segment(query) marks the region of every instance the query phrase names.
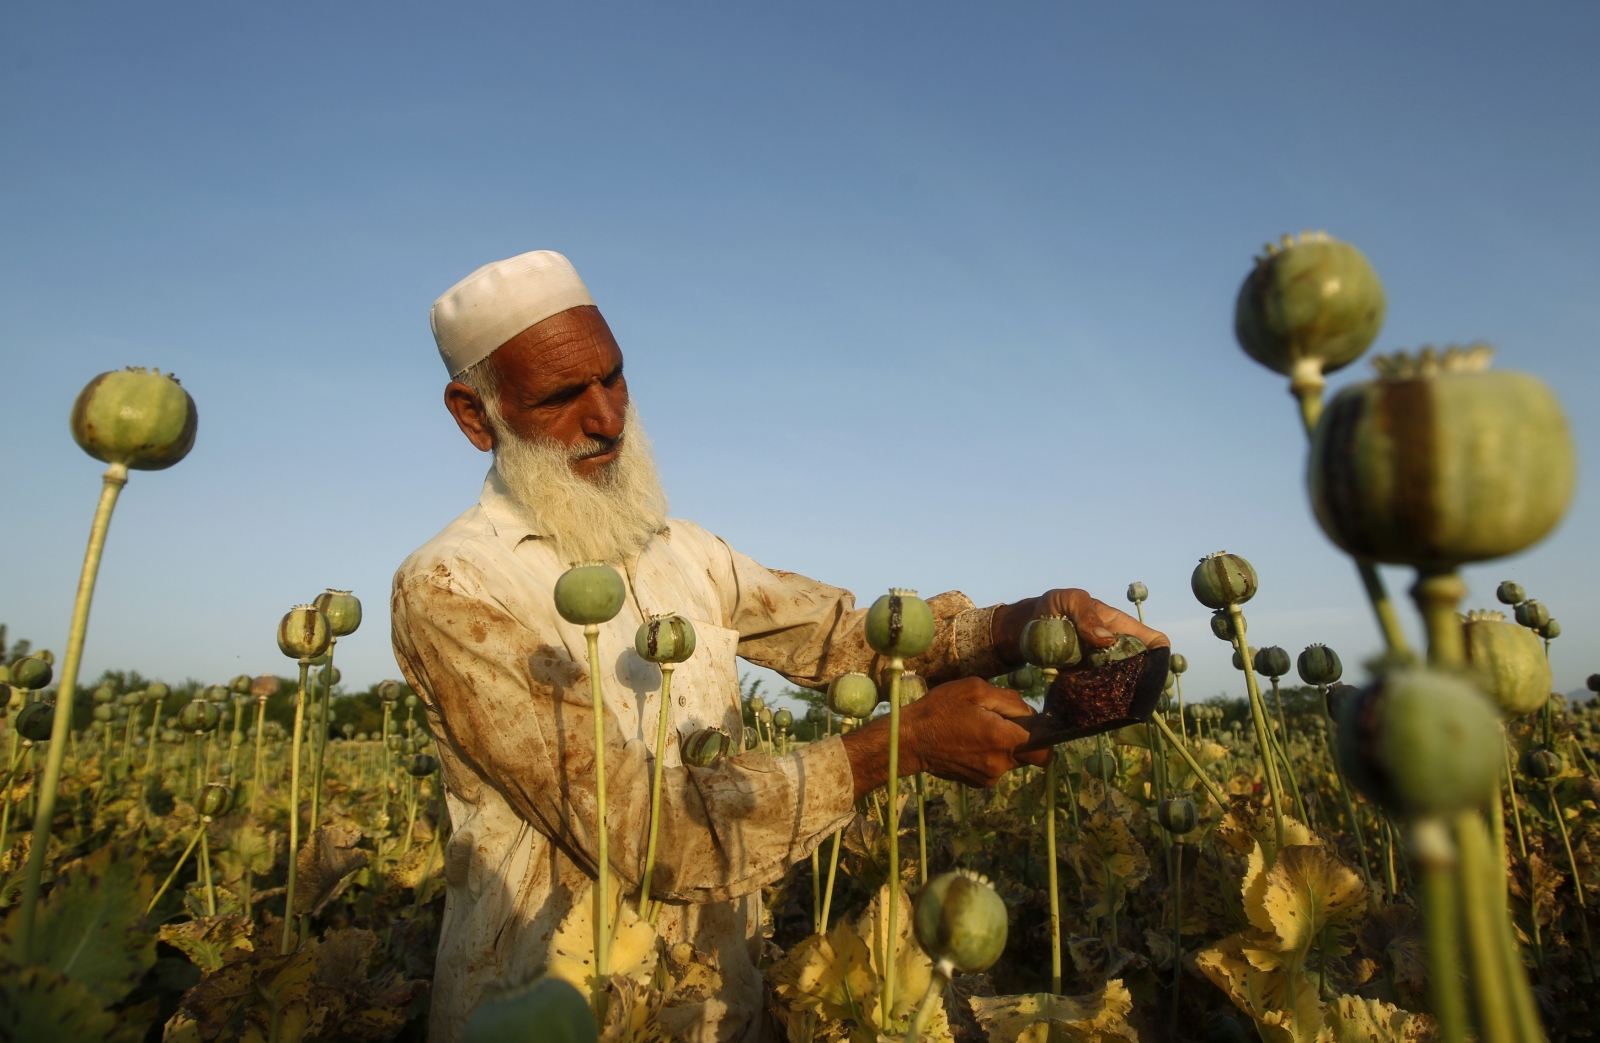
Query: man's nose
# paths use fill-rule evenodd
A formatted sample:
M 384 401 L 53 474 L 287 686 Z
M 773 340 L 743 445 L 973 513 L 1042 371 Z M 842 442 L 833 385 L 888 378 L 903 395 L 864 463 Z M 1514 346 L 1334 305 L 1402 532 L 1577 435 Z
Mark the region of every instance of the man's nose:
M 618 402 L 613 391 L 597 381 L 589 385 L 580 402 L 582 413 L 582 430 L 587 437 L 614 440 L 622 434 L 625 425 L 626 391 L 621 391 Z

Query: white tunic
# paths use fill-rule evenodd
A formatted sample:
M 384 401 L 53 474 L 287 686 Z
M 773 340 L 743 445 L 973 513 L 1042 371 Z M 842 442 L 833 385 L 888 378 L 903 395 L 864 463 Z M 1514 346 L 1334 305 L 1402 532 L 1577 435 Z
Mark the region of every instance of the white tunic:
M 624 608 L 599 634 L 606 736 L 610 871 L 630 895 L 639 889 L 645 859 L 654 737 L 660 708 L 660 670 L 633 652 L 634 633 L 647 615 L 676 612 L 692 619 L 698 636 L 695 655 L 675 670 L 653 896 L 668 900 L 656 927 L 668 942 L 686 941 L 721 964 L 722 991 L 692 1011 L 673 1011 L 673 1033 L 688 1040 L 751 1040 L 761 1035 L 760 888 L 781 876 L 853 815 L 851 770 L 840 739 L 828 739 L 782 757 L 747 751 L 705 770 L 681 765 L 678 743 L 699 728 L 716 727 L 739 739 L 743 730 L 736 656 L 775 670 L 799 684 L 818 688 L 847 670 L 878 674 L 884 664 L 866 647 L 852 594 L 800 576 L 767 570 L 691 522 L 675 520 L 621 570 L 629 588 Z M 585 636 L 555 612 L 552 590 L 565 568 L 549 540 L 530 530 L 492 469 L 478 503 L 408 558 L 396 573 L 392 598 L 393 649 L 406 678 L 424 703 L 439 746 L 453 833 L 446 849 L 447 896 L 434 982 L 431 1039 L 453 1043 L 487 987 L 529 979 L 544 967 L 553 933 L 593 878 L 596 822 L 592 709 Z M 929 599 L 940 628 L 932 649 L 907 665 L 932 683 L 1002 671 L 989 641 L 992 612 L 953 592 Z

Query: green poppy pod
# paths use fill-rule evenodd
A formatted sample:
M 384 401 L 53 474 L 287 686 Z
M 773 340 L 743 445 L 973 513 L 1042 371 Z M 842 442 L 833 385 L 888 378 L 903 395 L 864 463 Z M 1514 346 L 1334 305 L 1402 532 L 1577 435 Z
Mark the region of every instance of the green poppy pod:
M 181 732 L 171 727 L 162 730 L 160 734 L 161 742 L 171 745 L 181 742 L 183 737 Z
M 773 723 L 781 730 L 789 730 L 793 725 L 793 716 L 791 711 L 787 709 L 779 709 L 773 716 Z
M 112 703 L 116 697 L 114 690 L 109 686 L 104 685 L 95 689 L 92 694 L 92 700 L 95 704 L 99 704 L 103 705 Z
M 1156 710 L 1161 713 L 1165 714 L 1171 712 L 1173 705 L 1173 701 L 1170 695 L 1164 693 L 1157 699 L 1156 706 Z
M 1338 742 L 1339 758 L 1347 776 L 1368 796 L 1386 808 L 1407 817 L 1440 816 L 1482 803 L 1493 791 L 1499 777 L 1501 732 L 1495 709 L 1473 683 L 1459 676 L 1426 668 L 1393 670 L 1341 707 Z
M 1376 272 L 1358 248 L 1320 233 L 1304 233 L 1296 240 L 1285 235 L 1279 244 L 1268 244 L 1240 288 L 1235 307 L 1234 327 L 1237 340 L 1249 357 L 1276 372 L 1291 376 L 1308 369 L 1317 376 L 1344 367 L 1365 353 L 1383 325 L 1386 309 L 1385 293 Z
M 587 1000 L 577 988 L 560 978 L 545 976 L 513 989 L 492 992 L 473 1009 L 462 1035 L 462 1043 L 598 1043 L 598 1031 Z
M 639 626 L 635 639 L 635 652 L 645 661 L 661 664 L 677 664 L 687 661 L 694 653 L 696 646 L 696 633 L 692 621 L 681 615 L 672 613 L 649 618 Z
M 218 707 L 202 699 L 197 698 L 186 704 L 178 713 L 178 725 L 182 730 L 190 732 L 200 732 L 209 731 L 216 727 L 221 717 Z
M 983 876 L 964 869 L 938 875 L 928 882 L 915 907 L 914 928 L 919 943 L 935 962 L 949 961 L 962 974 L 980 973 L 993 965 L 1004 951 L 1008 930 L 1008 912 L 1005 904 Z
M 358 732 L 355 736 L 355 741 L 358 743 L 364 743 L 369 741 L 369 735 L 365 732 Z
M 1357 558 L 1440 570 L 1520 552 L 1545 536 L 1563 516 L 1575 483 L 1575 457 L 1570 433 L 1558 400 L 1544 384 L 1528 374 L 1488 370 L 1489 348 L 1480 346 L 1465 350 L 1452 348 L 1441 355 L 1428 348 L 1416 359 L 1404 354 L 1375 360 L 1381 378 L 1346 388 L 1327 406 L 1314 434 L 1307 473 L 1312 505 L 1320 526 L 1334 543 Z
M 712 728 L 695 730 L 683 743 L 681 753 L 683 762 L 693 767 L 710 768 L 716 760 L 729 754 L 732 746 L 731 739 L 722 731 Z
M 119 703 L 111 705 L 112 715 L 112 719 L 118 722 L 124 722 L 128 719 L 129 713 L 128 707 Z
M 326 617 L 312 605 L 297 605 L 284 615 L 278 627 L 277 638 L 280 650 L 285 656 L 296 659 L 309 660 L 324 653 L 330 641 L 330 633 Z
M 828 710 L 822 706 L 812 705 L 808 707 L 805 716 L 805 720 L 810 723 L 817 724 L 821 724 L 825 723 L 829 715 Z
M 318 671 L 317 678 L 324 688 L 330 684 L 337 685 L 342 678 L 342 674 L 337 667 L 335 667 L 330 664 Z
M 1163 692 L 1170 692 L 1174 687 L 1178 676 L 1169 668 L 1163 684 Z
M 1023 628 L 1019 643 L 1023 656 L 1030 664 L 1038 667 L 1059 669 L 1077 664 L 1083 656 L 1077 631 L 1071 620 L 1061 616 L 1045 616 L 1028 622 Z
M 413 777 L 422 778 L 432 775 L 440 767 L 437 759 L 427 754 L 418 753 L 410 757 L 406 764 L 406 769 Z
M 321 654 L 311 658 L 308 662 L 308 666 L 319 667 L 328 665 L 331 661 L 330 655 L 326 650 Z
M 1304 683 L 1317 686 L 1332 684 L 1342 676 L 1342 664 L 1334 650 L 1317 642 L 1306 647 L 1299 656 L 1297 662 L 1298 673 Z
M 92 715 L 94 720 L 103 722 L 113 720 L 113 709 L 111 705 L 102 704 L 93 706 Z
M 1172 653 L 1169 660 L 1169 668 L 1174 673 L 1180 675 L 1186 672 L 1187 668 L 1187 661 L 1185 657 L 1178 653 Z
M 867 674 L 856 672 L 850 672 L 839 675 L 828 686 L 828 703 L 833 712 L 845 717 L 864 719 L 870 716 L 879 701 L 879 693 L 876 685 Z
M 420 702 L 414 694 L 409 694 L 404 697 L 404 704 L 408 709 L 414 709 Z
M 391 733 L 387 738 L 386 744 L 389 750 L 397 753 L 401 751 L 402 746 L 405 741 L 404 737 L 396 733 Z
M 1551 617 L 1547 606 L 1536 600 L 1530 599 L 1518 604 L 1515 609 L 1515 617 L 1518 624 L 1533 630 L 1539 630 L 1549 622 Z
M 356 730 L 354 724 L 347 723 L 341 726 L 340 730 L 344 737 L 348 740 L 353 738 Z
M 1115 755 L 1108 753 L 1096 752 L 1088 755 L 1084 760 L 1082 766 L 1084 771 L 1089 777 L 1097 779 L 1106 778 L 1114 778 L 1120 770 L 1120 765 Z
M 1232 665 L 1234 669 L 1242 672 L 1244 669 L 1244 662 L 1238 649 L 1235 649 L 1231 658 Z M 1252 662 L 1253 660 L 1253 651 L 1252 649 Z
M 1526 596 L 1524 588 L 1519 584 L 1512 581 L 1503 581 L 1497 586 L 1496 597 L 1502 604 L 1515 605 L 1525 600 Z
M 773 718 L 773 712 L 768 708 L 764 707 L 756 714 L 761 723 L 765 725 L 771 725 Z
M 1149 594 L 1148 589 L 1144 583 L 1135 581 L 1127 587 L 1126 598 L 1130 603 L 1139 604 L 1148 599 Z
M 750 709 L 752 713 L 758 714 L 765 709 L 766 704 L 764 699 L 758 695 L 752 695 L 749 701 Z
M 1033 665 L 1028 664 L 1011 672 L 1003 678 L 1006 687 L 1019 691 L 1028 691 L 1034 687 L 1042 681 L 1042 675 Z
M 165 700 L 171 692 L 166 684 L 159 682 L 152 682 L 146 686 L 144 692 L 146 700 L 157 705 Z
M 1561 628 L 1557 620 L 1553 618 L 1545 623 L 1542 627 L 1538 628 L 1538 634 L 1547 641 L 1556 639 L 1560 636 Z
M 1256 652 L 1252 663 L 1257 673 L 1274 679 L 1287 675 L 1292 665 L 1287 651 L 1278 646 L 1267 646 Z
M 205 816 L 215 817 L 225 814 L 232 805 L 234 795 L 231 788 L 221 783 L 208 783 L 202 794 L 200 805 L 200 813 Z
M 142 705 L 144 701 L 144 692 L 129 692 L 120 697 L 119 702 L 123 707 L 132 708 Z
M 1600 673 L 1589 675 L 1586 681 L 1586 686 L 1588 690 L 1595 692 L 1600 693 Z
M 324 719 L 324 710 L 323 705 L 319 702 L 314 702 L 309 709 L 308 715 L 311 720 L 318 723 Z
M 349 591 L 329 588 L 314 599 L 313 605 L 327 617 L 331 634 L 336 638 L 350 635 L 358 629 L 362 619 L 361 602 Z
M 1213 615 L 1210 621 L 1210 627 L 1213 633 L 1219 640 L 1232 642 L 1234 634 L 1234 625 L 1230 614 L 1225 610 L 1217 610 Z
M 1191 832 L 1197 827 L 1198 817 L 1196 807 L 1191 800 L 1181 797 L 1172 797 L 1163 801 L 1158 807 L 1157 816 L 1159 824 L 1168 832 L 1175 835 L 1183 835 Z
M 554 588 L 555 607 L 564 620 L 574 625 L 593 625 L 607 622 L 614 618 L 623 606 L 626 596 L 626 586 L 620 574 L 611 566 L 598 562 L 582 562 L 573 566 L 558 579 Z
M 230 778 L 233 772 L 233 765 L 227 762 L 223 762 L 217 765 L 216 770 L 218 774 L 222 779 L 226 780 Z
M 1548 749 L 1531 749 L 1524 753 L 1520 760 L 1520 766 L 1523 774 L 1531 779 L 1542 781 L 1557 777 L 1563 769 L 1563 762 L 1559 755 Z
M 382 702 L 392 704 L 398 701 L 401 693 L 401 683 L 394 680 L 386 680 L 379 683 L 377 687 L 377 694 Z
M 1538 635 L 1525 627 L 1506 621 L 1500 612 L 1474 611 L 1469 613 L 1463 625 L 1464 646 L 1467 659 L 1479 672 L 1484 687 L 1506 719 L 1519 718 L 1542 708 L 1549 695 L 1552 679 L 1551 667 Z
M 267 674 L 258 676 L 252 680 L 250 687 L 250 693 L 260 700 L 268 699 L 278 694 L 281 689 L 281 680 L 274 675 Z
M 197 411 L 193 400 L 173 376 L 154 370 L 130 367 L 123 371 L 101 373 L 87 384 L 74 403 L 70 420 L 72 435 L 82 449 L 97 460 L 141 470 L 161 470 L 181 461 L 193 446 L 197 428 Z
M 248 675 L 241 674 L 232 679 L 227 686 L 230 692 L 234 694 L 241 695 L 250 693 L 252 684 L 252 678 Z
M 1214 610 L 1224 610 L 1235 604 L 1244 604 L 1252 598 L 1258 589 L 1257 573 L 1247 560 L 1238 555 L 1225 552 L 1218 552 L 1201 559 L 1191 576 L 1191 590 L 1201 604 Z
M 218 705 L 222 705 L 228 702 L 229 694 L 228 688 L 223 685 L 209 685 L 204 691 L 204 695 L 207 701 Z
M 865 636 L 870 647 L 883 656 L 907 659 L 920 655 L 930 647 L 935 635 L 935 622 L 931 608 L 911 589 L 891 588 L 889 593 L 877 599 L 867 611 L 865 622 Z
M 17 731 L 23 738 L 36 743 L 46 741 L 51 737 L 55 707 L 54 700 L 39 700 L 28 704 L 21 709 L 16 716 L 15 725 Z
M 53 665 L 38 656 L 29 656 L 18 660 L 10 665 L 11 675 L 10 685 L 29 690 L 36 690 L 46 687 L 53 679 Z

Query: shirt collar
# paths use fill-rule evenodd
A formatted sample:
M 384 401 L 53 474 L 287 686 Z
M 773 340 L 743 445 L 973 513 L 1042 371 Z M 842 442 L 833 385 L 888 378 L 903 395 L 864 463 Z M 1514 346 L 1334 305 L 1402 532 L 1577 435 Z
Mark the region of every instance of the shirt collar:
M 530 527 L 523 513 L 496 469 L 492 465 L 486 476 L 478 503 L 498 536 L 513 548 L 530 539 L 548 539 L 550 534 L 539 532 Z

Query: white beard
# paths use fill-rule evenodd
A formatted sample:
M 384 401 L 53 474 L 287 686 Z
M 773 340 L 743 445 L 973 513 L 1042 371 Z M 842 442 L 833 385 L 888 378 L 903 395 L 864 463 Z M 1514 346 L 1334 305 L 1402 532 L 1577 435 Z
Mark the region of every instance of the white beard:
M 495 467 L 530 528 L 540 535 L 552 537 L 564 562 L 596 561 L 620 563 L 633 559 L 651 537 L 664 529 L 668 506 L 654 462 L 650 443 L 631 401 L 627 408 L 619 455 L 588 480 L 573 471 L 574 462 L 605 447 L 589 439 L 569 448 L 550 440 L 524 438 L 503 422 L 496 403 L 490 404 L 489 417 L 496 436 Z

